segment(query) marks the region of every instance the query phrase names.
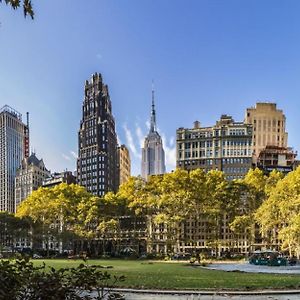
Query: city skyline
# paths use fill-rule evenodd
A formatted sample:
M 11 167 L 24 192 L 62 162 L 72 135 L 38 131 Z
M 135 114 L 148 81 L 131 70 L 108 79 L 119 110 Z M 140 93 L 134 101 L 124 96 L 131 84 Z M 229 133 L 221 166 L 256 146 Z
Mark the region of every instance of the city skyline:
M 24 114 L 29 111 L 31 115 L 31 145 L 52 171 L 76 170 L 77 131 L 82 99 L 82 82 L 94 72 L 102 72 L 110 89 L 120 144 L 126 144 L 130 150 L 132 161 L 132 172 L 135 176 L 140 173 L 141 142 L 148 131 L 149 97 L 151 89 L 151 78 L 155 80 L 159 130 L 163 137 L 168 172 L 176 165 L 175 139 L 176 129 L 180 127 L 192 127 L 193 121 L 198 120 L 204 125 L 210 126 L 223 114 L 232 115 L 235 120 L 242 122 L 246 108 L 254 106 L 257 101 L 276 102 L 279 109 L 283 110 L 287 118 L 288 144 L 298 150 L 300 146 L 297 130 L 299 108 L 296 100 L 300 98 L 298 85 L 300 44 L 297 40 L 300 30 L 297 12 L 300 5 L 294 0 L 285 5 L 275 1 L 247 1 L 240 5 L 237 1 L 227 1 L 225 5 L 215 1 L 193 1 L 187 6 L 181 1 L 174 1 L 171 6 L 167 3 L 156 3 L 133 1 L 128 4 L 105 1 L 91 1 L 83 7 L 77 3 L 54 1 L 50 3 L 35 2 L 36 17 L 34 21 L 23 18 L 22 12 L 14 13 L 5 5 L 0 12 L 1 25 L 0 30 L 0 106 L 7 104 Z M 181 19 L 182 9 L 187 17 Z M 59 11 L 54 10 L 59 6 Z

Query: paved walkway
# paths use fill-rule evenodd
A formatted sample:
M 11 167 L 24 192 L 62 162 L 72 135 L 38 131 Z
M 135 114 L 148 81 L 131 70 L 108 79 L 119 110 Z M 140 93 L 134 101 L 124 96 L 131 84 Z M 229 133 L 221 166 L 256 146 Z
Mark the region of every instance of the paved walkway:
M 245 263 L 213 263 L 208 265 L 204 268 L 219 270 L 228 271 L 236 271 L 254 273 L 267 273 L 288 274 L 300 274 L 300 265 L 292 266 L 261 266 L 249 264 L 248 262 L 243 262 Z
M 299 295 L 267 295 L 269 296 L 253 295 L 244 296 L 240 295 L 238 296 L 222 295 L 165 295 L 145 294 L 125 294 L 126 300 L 299 300 Z
M 183 300 L 229 300 L 227 299 L 236 300 L 300 300 L 300 290 L 286 290 L 282 291 L 274 290 L 252 291 L 227 291 L 229 292 L 222 291 L 218 292 L 210 291 L 200 291 L 192 290 L 188 291 L 184 290 L 179 291 L 177 290 L 151 290 L 129 289 L 114 289 L 114 291 L 118 292 L 124 295 L 126 300 L 176 300 L 174 299 Z

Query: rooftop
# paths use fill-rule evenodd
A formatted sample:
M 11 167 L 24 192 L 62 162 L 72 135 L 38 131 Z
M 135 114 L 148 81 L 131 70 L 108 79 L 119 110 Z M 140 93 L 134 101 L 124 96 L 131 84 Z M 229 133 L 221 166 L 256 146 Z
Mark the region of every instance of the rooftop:
M 0 113 L 8 113 L 21 121 L 22 121 L 22 114 L 17 111 L 9 106 L 7 105 L 3 106 L 0 110 Z

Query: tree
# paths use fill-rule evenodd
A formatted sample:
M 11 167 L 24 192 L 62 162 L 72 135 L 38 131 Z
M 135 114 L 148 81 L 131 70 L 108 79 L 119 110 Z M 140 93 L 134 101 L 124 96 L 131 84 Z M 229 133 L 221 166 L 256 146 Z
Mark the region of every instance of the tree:
M 206 209 L 206 205 L 208 201 L 207 196 L 208 191 L 207 188 L 207 174 L 201 169 L 197 169 L 192 171 L 189 173 L 191 183 L 190 187 L 191 191 L 191 204 L 193 208 L 192 210 L 194 213 L 197 220 L 204 211 Z
M 103 199 L 95 196 L 91 197 L 85 202 L 80 202 L 78 206 L 77 223 L 74 228 L 76 234 L 87 242 L 87 246 L 90 253 L 92 252 L 97 255 L 100 253 L 99 245 L 100 247 L 99 240 L 102 245 L 102 252 L 105 252 L 105 246 L 108 241 L 118 242 L 118 238 L 120 231 L 120 227 L 119 220 L 120 216 L 126 215 L 124 199 L 112 193 L 107 193 Z M 113 242 L 113 247 L 117 246 Z
M 15 10 L 21 7 L 23 7 L 24 17 L 30 16 L 33 20 L 34 18 L 34 13 L 32 4 L 31 0 L 26 0 L 20 1 L 22 0 L 4 0 L 5 4 L 10 6 Z M 2 4 L 3 0 L 0 0 L 0 4 L 1 2 Z
M 278 237 L 282 242 L 281 249 L 285 251 L 286 250 L 290 251 L 289 252 L 290 258 L 295 253 L 299 260 L 300 256 L 300 214 L 297 215 L 294 215 L 290 220 L 288 224 L 280 229 L 278 233 Z
M 238 192 L 237 186 L 234 182 L 230 182 L 226 180 L 223 172 L 215 170 L 213 170 L 207 173 L 207 184 L 206 182 L 207 197 L 206 195 L 207 202 L 205 203 L 204 214 L 206 217 L 210 235 L 208 244 L 214 248 L 216 254 L 221 255 L 221 246 L 225 239 L 224 238 L 225 233 L 223 228 L 227 227 L 228 219 L 234 215 L 235 210 L 233 207 L 235 208 L 239 201 L 240 195 Z
M 103 199 L 86 191 L 85 188 L 78 185 L 69 185 L 63 183 L 50 189 L 46 188 L 41 188 L 34 192 L 24 201 L 20 205 L 17 210 L 18 217 L 30 217 L 35 225 L 41 225 L 43 241 L 49 251 L 49 241 L 54 238 L 56 242 L 59 242 L 59 249 L 61 253 L 63 249 L 70 248 L 72 244 L 77 252 L 87 251 L 89 255 L 98 255 L 102 246 L 103 253 L 105 250 L 105 243 L 108 241 L 117 241 L 116 237 L 120 231 L 119 220 L 120 216 L 126 215 L 129 210 L 127 200 L 123 197 L 119 197 L 112 193 L 108 193 Z
M 147 199 L 146 189 L 145 191 L 146 184 L 145 180 L 141 177 L 133 177 L 133 176 L 129 178 L 129 179 L 125 184 L 121 185 L 117 194 L 118 199 L 123 199 L 126 203 L 129 209 L 133 210 L 137 215 L 142 214 L 140 213 L 146 214 L 147 212 L 148 207 L 147 203 Z
M 284 178 L 284 174 L 283 173 L 278 171 L 274 169 L 268 176 L 266 179 L 265 186 L 265 191 L 266 197 L 269 197 L 273 191 L 276 186 L 278 182 Z
M 40 188 L 32 193 L 28 198 L 19 205 L 16 215 L 19 217 L 30 217 L 33 221 L 33 225 L 42 226 L 43 243 L 47 245 L 48 250 L 50 240 L 53 236 L 59 242 L 61 252 L 62 248 L 63 237 L 67 237 L 67 233 L 79 233 L 75 229 L 79 226 L 84 226 L 84 224 L 79 222 L 78 216 L 80 215 L 80 211 L 82 204 L 91 205 L 91 200 L 94 196 L 86 191 L 85 188 L 74 184 L 70 185 L 63 183 L 50 189 L 46 188 Z
M 265 191 L 266 181 L 266 177 L 260 169 L 256 168 L 257 169 L 250 169 L 249 171 L 244 178 L 243 181 L 246 187 L 246 198 L 247 200 L 245 204 L 245 208 L 246 208 L 248 214 L 252 214 L 261 204 L 265 199 L 266 197 Z
M 189 172 L 178 169 L 175 172 L 167 174 L 161 175 L 150 176 L 147 182 L 139 177 L 131 177 L 127 183 L 121 186 L 117 196 L 126 199 L 127 204 L 129 209 L 133 211 L 136 216 L 142 216 L 146 219 L 148 235 L 148 249 L 152 250 L 152 241 L 159 236 L 167 234 L 167 239 L 172 247 L 179 248 L 180 230 L 180 225 L 187 217 L 192 210 L 191 201 L 191 194 Z
M 237 211 L 236 207 L 240 205 L 241 184 L 237 182 L 227 182 L 223 173 L 219 171 L 212 171 L 207 174 L 201 169 L 189 171 L 178 169 L 172 173 L 161 175 L 151 176 L 147 182 L 140 178 L 132 178 L 125 184 L 121 187 L 117 197 L 123 197 L 129 208 L 133 210 L 136 215 L 142 215 L 147 219 L 148 241 L 148 249 L 151 251 L 154 240 L 161 240 L 163 235 L 164 243 L 168 250 L 175 251 L 179 251 L 180 247 L 180 242 L 195 242 L 190 234 L 186 234 L 186 228 L 194 222 L 205 222 L 207 231 L 206 233 L 212 246 L 218 251 L 220 243 L 224 233 L 222 230 L 224 223 L 231 219 L 236 215 Z
M 241 189 L 241 200 L 240 211 L 237 215 L 235 220 L 231 223 L 232 229 L 240 228 L 241 231 L 243 226 L 244 233 L 247 237 L 250 248 L 256 241 L 257 243 L 260 238 L 258 227 L 255 221 L 254 215 L 256 211 L 266 198 L 266 192 L 265 190 L 267 177 L 263 173 L 260 169 L 256 168 L 257 169 L 250 169 L 244 178 L 240 181 Z
M 161 226 L 167 234 L 167 238 L 175 252 L 179 251 L 181 237 L 181 233 L 183 222 L 187 220 L 190 216 L 193 208 L 192 204 L 191 183 L 190 177 L 188 172 L 182 169 L 178 169 L 173 172 L 165 174 L 159 182 L 159 187 L 158 185 L 159 192 L 156 203 L 157 207 L 155 216 L 154 217 L 154 224 Z
M 28 238 L 28 233 L 30 226 L 30 220 L 28 219 L 21 219 L 17 217 L 16 217 L 12 214 L 5 212 L 0 212 L 0 248 L 6 248 L 4 247 L 14 248 L 15 243 L 20 239 L 23 238 Z
M 258 209 L 255 215 L 255 219 L 259 224 L 262 235 L 268 238 L 271 245 L 278 237 L 282 244 L 281 247 L 283 251 L 288 250 L 290 255 L 295 254 L 300 257 L 300 200 L 300 168 L 298 167 L 295 171 L 291 172 L 285 177 L 282 179 L 277 181 L 276 186 L 271 190 L 268 198 Z
M 237 242 L 237 246 L 239 247 L 239 243 L 241 235 L 242 236 L 249 236 L 252 228 L 253 226 L 253 222 L 250 215 L 237 215 L 229 225 L 230 230 L 231 230 L 235 237 Z

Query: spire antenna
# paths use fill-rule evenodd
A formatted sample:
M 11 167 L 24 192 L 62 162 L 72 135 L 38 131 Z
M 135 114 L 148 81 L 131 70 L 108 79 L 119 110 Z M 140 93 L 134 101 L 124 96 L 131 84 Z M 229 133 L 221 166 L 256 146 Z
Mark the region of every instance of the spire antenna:
M 152 78 L 152 106 L 154 106 L 154 82 Z
M 156 129 L 156 116 L 154 100 L 154 82 L 152 79 L 152 102 L 151 117 L 150 132 L 154 132 Z

